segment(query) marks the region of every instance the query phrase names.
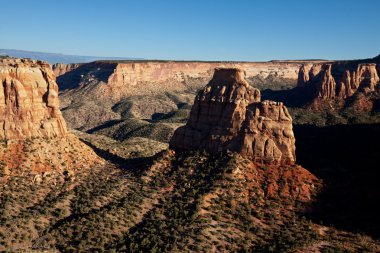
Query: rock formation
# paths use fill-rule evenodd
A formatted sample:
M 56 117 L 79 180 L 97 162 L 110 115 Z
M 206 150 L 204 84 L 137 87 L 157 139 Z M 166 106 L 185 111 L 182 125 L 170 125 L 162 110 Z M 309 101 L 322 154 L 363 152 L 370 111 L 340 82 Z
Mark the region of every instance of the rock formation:
M 43 62 L 31 60 L 6 58 L 0 60 L 0 140 L 19 139 L 24 139 L 32 137 L 61 137 L 65 135 L 66 131 L 66 125 L 59 109 L 58 92 L 58 87 L 55 81 L 55 77 L 48 64 Z
M 316 86 L 318 97 L 326 99 L 327 98 L 334 98 L 335 96 L 336 83 L 331 73 L 331 64 L 327 64 L 322 66 L 321 70 L 316 77 L 318 78 L 318 80 L 316 84 Z
M 309 80 L 309 72 L 311 67 L 312 66 L 304 64 L 306 65 L 302 65 L 299 71 L 298 76 L 297 86 L 300 87 L 302 87 L 306 85 L 306 84 Z
M 49 64 L 39 61 L 25 59 L 3 58 L 0 61 L 0 141 L 3 145 L 0 145 L 0 177 L 13 174 L 36 173 L 52 170 L 61 171 L 78 169 L 100 161 L 94 152 L 80 141 L 75 135 L 66 132 L 66 124 L 59 109 L 58 90 L 54 75 Z
M 375 63 L 349 62 L 334 62 L 336 63 L 320 64 L 314 64 L 308 72 L 306 66 L 302 66 L 299 71 L 298 86 L 303 87 L 310 87 L 310 89 L 314 89 L 315 98 L 329 99 L 336 98 L 346 98 L 352 96 L 355 92 L 360 91 L 366 93 L 376 91 L 379 83 L 379 77 L 376 64 Z
M 274 164 L 295 162 L 295 140 L 292 128 L 292 120 L 285 106 L 281 103 L 270 101 L 261 101 L 259 90 L 252 87 L 245 81 L 243 70 L 235 68 L 227 69 L 216 69 L 212 79 L 206 87 L 197 94 L 191 112 L 190 118 L 186 125 L 177 129 L 171 140 L 170 147 L 176 150 L 186 150 L 205 149 L 211 153 L 215 153 L 225 150 L 235 151 L 255 161 Z
M 55 63 L 57 64 L 53 64 L 52 67 L 54 73 L 56 77 L 59 76 L 66 74 L 66 73 L 71 71 L 77 68 L 83 64 L 75 63 L 71 64 Z
M 359 64 L 357 67 L 356 71 L 352 71 L 352 84 L 354 88 L 358 89 L 362 89 L 366 91 L 374 91 L 378 84 L 380 79 L 378 73 L 377 74 L 376 64 Z

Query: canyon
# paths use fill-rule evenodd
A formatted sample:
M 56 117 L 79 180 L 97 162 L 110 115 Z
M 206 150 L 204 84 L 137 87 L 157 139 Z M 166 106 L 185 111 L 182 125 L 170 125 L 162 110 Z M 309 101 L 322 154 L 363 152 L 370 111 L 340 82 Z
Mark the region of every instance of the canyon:
M 143 90 L 137 88 L 143 86 L 145 92 L 158 92 L 160 88 L 167 90 L 183 90 L 189 88 L 199 87 L 196 83 L 196 79 L 206 80 L 210 80 L 214 69 L 219 67 L 238 67 L 245 70 L 247 79 L 257 80 L 253 84 L 257 86 L 261 86 L 266 79 L 280 78 L 283 82 L 287 80 L 294 86 L 296 82 L 300 65 L 308 61 L 283 61 L 261 62 L 216 62 L 156 61 L 99 61 L 85 64 L 57 64 L 53 65 L 53 69 L 57 76 L 62 90 L 70 89 L 88 85 L 94 80 L 99 80 L 108 84 L 107 87 L 99 87 L 99 94 L 108 95 L 107 91 L 115 90 L 114 99 L 118 100 L 124 95 L 138 95 L 142 94 Z M 68 71 L 75 69 L 77 70 L 66 77 L 59 77 Z M 74 83 L 69 85 L 67 78 L 71 78 Z M 117 90 L 118 87 L 123 88 L 121 91 Z
M 380 169 L 380 35 L 376 32 L 380 22 L 380 0 L 359 1 L 50 1 L 1 1 L 0 48 L 0 252 L 45 252 L 216 253 L 327 253 L 380 252 Z
M 57 82 L 60 88 L 61 109 L 70 128 L 89 130 L 113 120 L 122 120 L 126 114 L 132 115 L 140 119 L 151 119 L 156 114 L 168 113 L 180 109 L 182 105 L 187 104 L 191 106 L 196 92 L 211 79 L 214 69 L 220 67 L 236 67 L 244 69 L 247 81 L 259 89 L 287 89 L 296 87 L 300 66 L 306 63 L 318 63 L 324 61 L 282 61 L 260 62 L 212 62 L 148 61 L 98 61 L 85 64 L 57 64 L 52 67 L 57 76 Z
M 363 188 L 358 180 L 354 184 L 348 179 L 353 172 L 355 179 L 364 180 L 368 174 L 363 173 L 346 156 L 346 150 L 327 143 L 331 140 L 330 131 L 295 124 L 293 111 L 286 103 L 267 100 L 264 96 L 267 81 L 278 93 L 315 87 L 305 64 L 320 66 L 323 83 L 334 84 L 334 67 L 331 67 L 331 76 L 326 62 L 246 63 L 247 70 L 235 63 L 222 63 L 152 62 L 98 62 L 68 65 L 58 64 L 51 67 L 46 62 L 2 57 L 0 66 L 2 135 L 0 143 L 0 219 L 0 250 L 25 251 L 127 251 L 190 252 L 206 250 L 211 252 L 228 251 L 279 252 L 291 250 L 309 252 L 322 249 L 360 251 L 379 251 L 379 246 L 374 237 L 376 230 L 370 228 L 368 218 L 353 222 L 342 221 L 339 208 L 326 215 L 324 210 L 347 205 L 351 206 L 346 214 L 351 218 L 362 217 L 349 197 L 344 202 L 344 193 L 354 194 L 355 200 L 359 199 Z M 366 158 L 366 173 L 373 173 L 371 165 L 379 142 L 375 140 L 377 128 L 373 127 L 356 132 L 357 136 L 351 136 L 352 145 L 363 147 L 360 151 L 361 156 Z M 377 198 L 375 183 L 370 182 L 371 194 L 362 193 L 372 201 L 360 203 L 365 207 Z M 360 79 L 364 90 L 358 88 L 354 94 L 366 92 L 368 80 L 377 80 L 364 73 Z M 312 93 L 313 97 L 325 101 L 331 100 L 330 95 L 318 98 L 321 93 Z M 377 216 L 376 207 L 372 206 L 371 221 Z M 332 88 L 322 88 L 323 94 L 331 94 Z M 305 82 L 296 87 L 298 75 Z M 281 72 L 279 66 L 293 66 Z M 344 131 L 337 129 L 335 131 L 345 138 Z M 263 67 L 254 70 L 255 63 Z M 305 116 L 308 109 L 300 108 Z M 365 235 L 355 232 L 358 227 Z M 348 172 L 340 169 L 342 163 Z M 334 175 L 333 181 L 325 175 Z

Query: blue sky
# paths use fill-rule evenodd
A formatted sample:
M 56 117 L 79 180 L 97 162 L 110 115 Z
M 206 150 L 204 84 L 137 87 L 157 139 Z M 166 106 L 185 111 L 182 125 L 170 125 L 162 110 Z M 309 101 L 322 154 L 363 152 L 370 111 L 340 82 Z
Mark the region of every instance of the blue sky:
M 236 60 L 257 61 L 277 59 L 352 59 L 373 57 L 380 54 L 380 0 L 321 0 L 317 1 L 299 0 L 234 0 L 227 1 L 221 0 L 137 0 L 133 1 L 123 0 L 65 0 L 61 1 L 43 0 L 1 0 L 0 48 L 15 49 L 81 55 L 103 56 L 138 57 L 150 59 L 197 60 Z

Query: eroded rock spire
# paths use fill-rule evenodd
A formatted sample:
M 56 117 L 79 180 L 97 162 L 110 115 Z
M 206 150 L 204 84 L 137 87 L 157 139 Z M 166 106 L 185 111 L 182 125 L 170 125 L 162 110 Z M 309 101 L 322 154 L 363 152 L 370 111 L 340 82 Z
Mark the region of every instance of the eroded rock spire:
M 295 140 L 292 128 L 292 119 L 284 104 L 272 101 L 261 101 L 259 90 L 252 87 L 244 80 L 244 70 L 236 68 L 225 69 L 221 68 L 215 70 L 213 78 L 205 88 L 199 92 L 195 99 L 187 125 L 177 129 L 169 144 L 174 150 L 187 150 L 204 149 L 212 153 L 229 150 L 237 152 L 255 161 L 274 164 L 295 162 Z

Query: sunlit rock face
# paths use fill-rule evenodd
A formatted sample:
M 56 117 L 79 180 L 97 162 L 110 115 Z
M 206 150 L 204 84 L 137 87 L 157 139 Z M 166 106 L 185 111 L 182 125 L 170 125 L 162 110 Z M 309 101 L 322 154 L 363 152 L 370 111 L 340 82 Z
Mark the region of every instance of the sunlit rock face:
M 292 120 L 285 106 L 281 103 L 270 101 L 261 101 L 259 90 L 252 87 L 244 80 L 244 70 L 236 68 L 221 68 L 215 70 L 214 76 L 207 86 L 197 94 L 191 112 L 190 118 L 186 125 L 177 129 L 170 143 L 171 148 L 179 151 L 204 149 L 212 153 L 229 150 L 237 152 L 255 161 L 273 164 L 286 164 L 295 162 L 295 140 L 292 127 Z
M 298 86 L 303 87 L 309 87 L 315 90 L 315 98 L 329 99 L 336 98 L 346 98 L 358 91 L 363 92 L 369 92 L 376 91 L 378 87 L 379 81 L 378 69 L 376 63 L 345 63 L 335 62 L 337 63 L 321 64 L 315 64 L 312 66 L 305 65 L 300 68 L 298 80 Z
M 5 58 L 0 60 L 0 139 L 6 140 L 19 139 L 24 139 L 32 137 L 58 137 L 66 135 L 66 125 L 59 109 L 58 91 L 58 87 L 55 81 L 55 77 L 50 67 L 50 65 L 44 62 L 24 59 Z

